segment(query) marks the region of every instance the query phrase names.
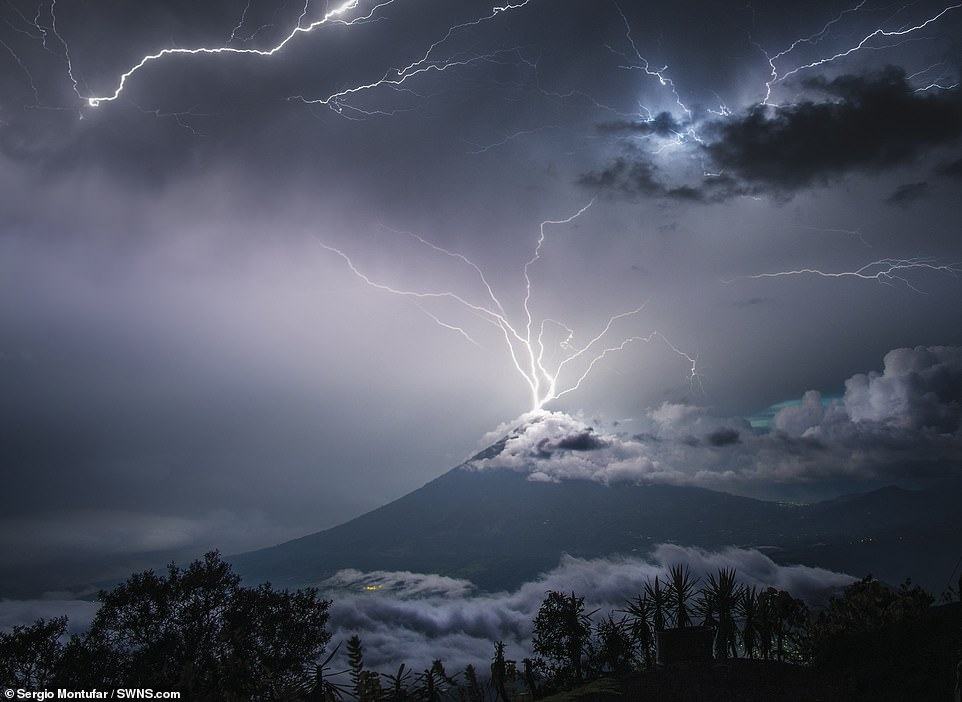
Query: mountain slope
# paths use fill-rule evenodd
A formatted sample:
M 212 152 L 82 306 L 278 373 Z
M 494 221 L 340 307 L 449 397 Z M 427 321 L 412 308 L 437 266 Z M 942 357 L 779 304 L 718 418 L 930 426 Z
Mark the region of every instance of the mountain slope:
M 820 565 L 861 575 L 869 572 L 894 582 L 909 577 L 940 590 L 962 548 L 956 507 L 959 495 L 887 489 L 835 501 L 801 506 L 762 501 L 699 488 L 664 485 L 604 485 L 589 481 L 531 482 L 523 474 L 504 470 L 477 471 L 460 466 L 398 500 L 334 528 L 265 549 L 232 557 L 236 569 L 248 580 L 269 580 L 281 586 L 318 582 L 342 568 L 427 572 L 467 578 L 486 591 L 512 588 L 557 564 L 561 554 L 589 557 L 623 554 L 644 555 L 656 544 L 666 541 L 712 548 L 728 546 L 765 547 L 775 560 Z

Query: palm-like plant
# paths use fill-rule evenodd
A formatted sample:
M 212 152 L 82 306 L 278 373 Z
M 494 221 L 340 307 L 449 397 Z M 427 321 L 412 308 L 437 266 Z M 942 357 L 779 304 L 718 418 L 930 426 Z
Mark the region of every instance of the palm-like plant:
M 634 641 L 641 650 L 643 666 L 650 669 L 652 663 L 655 638 L 653 622 L 653 617 L 655 608 L 651 600 L 645 595 L 638 595 L 632 600 L 628 600 L 625 604 L 625 608 L 620 611 L 626 615 L 628 619 L 629 630 Z
M 417 697 L 425 702 L 440 702 L 441 696 L 441 691 L 437 674 L 433 668 L 429 668 L 418 675 L 418 685 L 415 691 Z
M 776 618 L 773 600 L 769 590 L 759 593 L 756 608 L 756 630 L 758 634 L 758 648 L 760 657 L 768 661 L 772 656 L 772 648 L 776 623 Z
M 646 581 L 645 586 L 645 596 L 650 604 L 652 620 L 652 624 L 655 632 L 663 631 L 666 627 L 666 613 L 668 606 L 668 591 L 661 588 L 661 580 L 657 576 Z
M 330 663 L 339 651 L 340 645 L 339 643 L 322 662 L 307 667 L 307 676 L 304 687 L 308 699 L 320 702 L 328 702 L 343 699 L 345 694 L 350 694 L 350 690 L 347 686 L 337 683 L 333 679 L 348 672 L 348 669 L 333 672 L 329 672 Z
M 508 676 L 508 667 L 507 662 L 504 656 L 505 645 L 501 640 L 495 644 L 495 655 L 490 666 L 491 674 L 491 683 L 494 688 L 496 698 L 508 702 L 509 698 L 506 688 L 506 684 Z
M 412 672 L 402 663 L 395 674 L 381 673 L 387 683 L 386 698 L 389 702 L 402 702 L 408 699 Z
M 687 566 L 678 564 L 670 567 L 669 572 L 667 593 L 670 608 L 673 612 L 675 627 L 680 628 L 690 626 L 691 622 L 690 613 L 690 604 L 698 582 Z
M 713 615 L 717 629 L 715 641 L 715 654 L 717 658 L 724 659 L 730 655 L 737 656 L 737 628 L 735 622 L 735 617 L 740 599 L 741 589 L 737 584 L 734 569 L 719 569 L 717 575 L 709 574 L 707 584 L 703 591 L 703 602 L 707 608 L 707 612 L 709 616 Z
M 595 639 L 591 658 L 596 672 L 601 675 L 606 672 L 620 674 L 627 672 L 635 659 L 638 642 L 632 632 L 627 615 L 617 621 L 610 613 L 595 626 Z
M 757 587 L 743 587 L 739 600 L 738 613 L 742 620 L 742 639 L 745 656 L 752 659 L 756 656 L 758 649 L 758 630 L 759 620 L 758 613 L 759 599 Z

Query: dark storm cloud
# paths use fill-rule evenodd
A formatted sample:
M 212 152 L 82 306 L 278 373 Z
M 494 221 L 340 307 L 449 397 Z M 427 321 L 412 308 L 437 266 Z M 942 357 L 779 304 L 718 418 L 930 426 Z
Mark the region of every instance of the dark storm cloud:
M 664 127 L 669 134 L 689 126 L 700 132 L 702 141 L 692 148 L 703 153 L 718 174 L 691 184 L 673 184 L 671 177 L 654 166 L 649 156 L 633 146 L 602 169 L 584 174 L 578 182 L 586 186 L 632 196 L 639 195 L 703 202 L 719 202 L 736 196 L 768 194 L 783 197 L 812 186 L 823 185 L 852 172 L 879 172 L 911 164 L 930 149 L 954 143 L 962 133 L 962 103 L 958 90 L 920 92 L 908 81 L 902 68 L 890 67 L 877 73 L 809 78 L 800 83 L 808 95 L 818 95 L 775 108 L 755 104 L 744 112 L 698 124 Z M 641 134 L 662 134 L 654 127 L 642 122 L 598 127 L 609 134 L 626 134 L 637 128 Z M 895 195 L 894 203 L 903 204 L 921 194 L 922 186 L 914 185 Z
M 706 438 L 709 444 L 716 447 L 726 446 L 740 442 L 740 435 L 739 431 L 731 428 L 721 428 L 708 434 Z
M 605 442 L 596 435 L 593 430 L 589 429 L 588 431 L 581 432 L 567 436 L 558 441 L 556 446 L 559 450 L 586 451 L 598 450 L 606 446 Z
M 817 77 L 803 81 L 804 88 L 825 96 L 820 101 L 807 100 L 775 109 L 757 107 L 736 118 L 717 122 L 711 128 L 711 141 L 705 149 L 716 165 L 747 183 L 779 192 L 790 192 L 815 184 L 821 184 L 852 171 L 887 169 L 910 163 L 928 149 L 953 142 L 962 134 L 962 106 L 958 91 L 919 92 L 908 82 L 903 69 L 890 67 L 880 73 L 863 75 L 845 75 L 832 79 Z
M 661 197 L 682 202 L 720 201 L 745 191 L 737 187 L 733 180 L 723 176 L 707 178 L 698 186 L 669 184 L 645 153 L 633 149 L 634 155 L 618 157 L 602 170 L 588 172 L 580 176 L 578 180 L 579 184 L 594 190 L 613 193 L 631 198 L 640 197 Z
M 907 206 L 912 203 L 925 198 L 930 194 L 930 186 L 928 182 L 922 181 L 921 182 L 909 183 L 901 185 L 885 199 L 888 204 L 900 206 Z

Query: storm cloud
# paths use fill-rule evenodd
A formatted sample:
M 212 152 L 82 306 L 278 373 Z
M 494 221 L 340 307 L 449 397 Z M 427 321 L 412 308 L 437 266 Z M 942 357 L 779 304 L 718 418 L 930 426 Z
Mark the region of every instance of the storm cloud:
M 739 117 L 714 124 L 707 152 L 718 167 L 747 183 L 780 192 L 793 191 L 803 187 L 826 182 L 855 170 L 891 168 L 913 161 L 928 149 L 953 142 L 962 134 L 962 104 L 958 91 L 919 92 L 907 81 L 904 70 L 891 67 L 877 74 L 845 75 L 830 79 L 819 77 L 804 80 L 803 87 L 808 91 L 823 94 L 823 100 L 808 99 L 774 109 L 758 107 Z
M 824 185 L 853 172 L 883 172 L 913 163 L 931 149 L 953 144 L 962 134 L 962 102 L 959 90 L 918 91 L 901 68 L 890 66 L 878 73 L 848 74 L 829 79 L 818 76 L 799 81 L 804 98 L 776 107 L 760 103 L 741 113 L 692 122 L 687 125 L 668 123 L 660 116 L 649 123 L 603 123 L 598 130 L 611 135 L 635 134 L 684 137 L 683 131 L 698 135 L 691 148 L 702 152 L 715 173 L 688 184 L 673 183 L 671 175 L 658 171 L 646 154 L 629 145 L 627 155 L 618 157 L 602 170 L 587 173 L 580 178 L 581 184 L 604 191 L 716 203 L 736 196 L 768 194 L 780 198 L 813 186 Z M 925 183 L 903 185 L 887 199 L 894 204 L 905 204 L 925 194 Z
M 264 50 L 295 26 L 304 5 L 222 0 L 216 2 L 56 3 L 57 37 L 50 4 L 12 0 L 0 10 L 0 597 L 34 598 L 216 549 L 235 554 L 327 528 L 402 496 L 464 461 L 481 433 L 532 406 L 498 328 L 439 297 L 413 302 L 367 286 L 319 241 L 338 247 L 380 282 L 484 302 L 487 292 L 471 267 L 400 232 L 410 232 L 479 264 L 517 329 L 524 327 L 524 269 L 546 221 L 561 220 L 599 196 L 589 211 L 570 225 L 547 225 L 540 258 L 530 267 L 532 313 L 561 322 L 544 333 L 546 364 L 590 341 L 612 315 L 645 305 L 641 314 L 617 321 L 598 349 L 656 330 L 697 360 L 705 390 L 690 385 L 688 363 L 660 342 L 608 352 L 576 391 L 549 406 L 560 414 L 620 421 L 616 431 L 583 419 L 542 438 L 543 480 L 598 470 L 585 466 L 607 454 L 635 478 L 649 459 L 655 475 L 775 497 L 790 483 L 827 497 L 849 487 L 832 482 L 850 457 L 853 481 L 934 473 L 954 449 L 954 435 L 877 420 L 832 422 L 841 382 L 897 346 L 962 345 L 960 278 L 918 270 L 915 291 L 865 280 L 804 277 L 754 280 L 754 272 L 802 269 L 853 270 L 876 258 L 924 256 L 960 262 L 956 91 L 922 87 L 957 82 L 958 10 L 894 46 L 876 45 L 771 86 L 776 109 L 760 107 L 771 71 L 765 58 L 838 16 L 834 3 L 681 1 L 667 4 L 535 0 L 474 26 L 493 9 L 484 0 L 397 0 L 378 8 L 376 20 L 300 34 L 274 55 L 169 55 L 132 74 L 118 100 L 93 107 L 82 96 L 107 94 L 141 57 L 166 48 L 224 45 Z M 833 54 L 882 23 L 890 30 L 930 17 L 942 6 L 927 0 L 891 13 L 878 1 L 847 14 L 826 36 L 779 60 L 782 70 Z M 468 61 L 325 105 L 302 102 L 372 82 L 420 57 L 442 37 L 433 57 Z M 811 388 L 820 390 L 805 412 L 828 412 L 816 425 L 799 415 L 761 438 L 744 419 Z M 930 182 L 927 196 L 904 207 L 880 206 L 901 184 Z M 470 331 L 476 345 L 433 319 Z M 310 3 L 305 21 L 324 13 L 324 3 Z

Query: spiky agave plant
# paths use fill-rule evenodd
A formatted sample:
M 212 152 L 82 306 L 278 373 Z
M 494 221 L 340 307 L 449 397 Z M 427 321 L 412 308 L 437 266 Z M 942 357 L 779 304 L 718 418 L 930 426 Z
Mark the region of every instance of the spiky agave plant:
M 302 686 L 302 691 L 308 699 L 324 702 L 343 699 L 345 694 L 351 695 L 349 687 L 334 681 L 334 679 L 350 671 L 347 669 L 331 672 L 330 664 L 340 649 L 340 642 L 322 662 L 308 666 L 306 670 L 307 675 Z
M 759 595 L 756 587 L 746 587 L 742 588 L 737 611 L 742 620 L 742 639 L 745 656 L 752 659 L 756 657 L 758 650 L 758 628 L 759 624 L 758 611 Z
M 645 597 L 649 601 L 651 609 L 652 623 L 655 632 L 662 631 L 666 628 L 666 614 L 669 603 L 667 590 L 662 588 L 661 580 L 657 576 L 646 581 L 645 586 Z
M 690 611 L 692 598 L 695 592 L 698 582 L 686 565 L 676 564 L 669 568 L 668 586 L 667 590 L 670 609 L 673 611 L 675 628 L 682 628 L 691 625 Z
M 386 683 L 385 699 L 389 702 L 402 702 L 410 697 L 409 691 L 412 675 L 412 673 L 403 662 L 399 667 L 396 673 L 392 674 L 383 673 L 381 674 Z
M 644 667 L 649 668 L 652 664 L 655 639 L 654 614 L 654 606 L 651 599 L 646 595 L 639 594 L 633 599 L 626 602 L 623 609 L 619 611 L 625 614 L 628 620 L 628 628 L 635 643 L 641 652 L 641 659 Z
M 736 574 L 734 569 L 719 569 L 716 575 L 710 574 L 704 589 L 705 599 L 710 607 L 716 623 L 715 654 L 717 658 L 724 659 L 733 656 L 737 656 L 737 629 L 735 621 L 736 612 L 741 598 L 741 589 L 736 582 Z

